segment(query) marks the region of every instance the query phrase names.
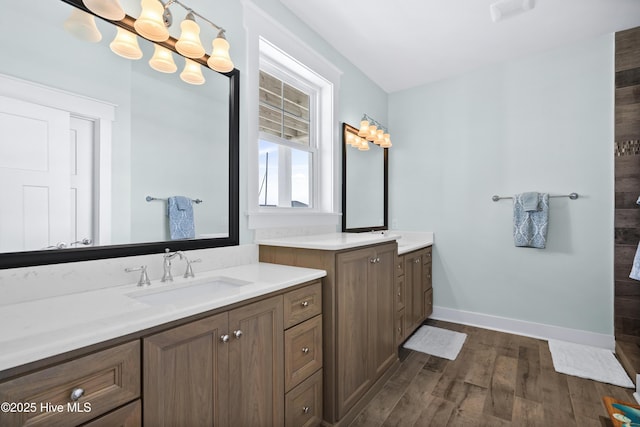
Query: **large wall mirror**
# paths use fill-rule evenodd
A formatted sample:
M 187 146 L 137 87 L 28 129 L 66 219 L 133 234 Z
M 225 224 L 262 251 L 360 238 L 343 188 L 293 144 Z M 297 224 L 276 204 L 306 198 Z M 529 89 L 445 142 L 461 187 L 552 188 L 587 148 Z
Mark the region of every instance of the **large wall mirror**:
M 372 143 L 368 144 L 368 150 L 359 149 L 351 144 L 358 133 L 358 129 L 345 123 L 343 123 L 343 167 L 342 202 L 343 209 L 342 224 L 342 230 L 346 232 L 359 232 L 383 230 L 388 230 L 388 149 Z
M 178 69 L 172 74 L 158 72 L 148 65 L 156 45 L 141 37 L 137 38 L 144 57 L 133 61 L 116 55 L 109 48 L 118 27 L 132 29 L 134 18 L 140 14 L 140 0 L 120 1 L 127 14 L 122 21 L 112 22 L 94 18 L 102 40 L 94 43 L 78 39 L 65 29 L 65 21 L 78 9 L 88 13 L 81 0 L 42 1 L 22 0 L 4 4 L 0 21 L 0 117 L 0 268 L 5 268 L 146 254 L 170 250 L 183 250 L 235 245 L 239 243 L 238 173 L 239 169 L 239 70 L 221 74 L 202 65 L 205 83 L 200 85 L 187 84 L 179 78 L 186 60 L 174 51 L 173 57 Z M 191 206 L 179 206 L 194 223 L 193 234 L 176 234 L 168 202 L 174 195 Z M 171 38 L 162 44 L 172 50 L 180 33 L 180 22 L 185 12 L 180 9 L 170 30 Z M 208 52 L 216 32 L 201 24 L 203 43 Z M 206 64 L 206 55 L 196 62 Z

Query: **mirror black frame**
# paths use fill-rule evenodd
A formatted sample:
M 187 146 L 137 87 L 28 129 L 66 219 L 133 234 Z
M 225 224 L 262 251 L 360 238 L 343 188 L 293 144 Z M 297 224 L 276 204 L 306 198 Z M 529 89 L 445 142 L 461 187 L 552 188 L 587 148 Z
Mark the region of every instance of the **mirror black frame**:
M 383 148 L 384 187 L 384 197 L 384 223 L 380 226 L 376 226 L 352 228 L 347 228 L 347 149 L 351 147 L 346 143 L 347 139 L 347 133 L 351 133 L 357 135 L 358 129 L 346 123 L 343 123 L 342 154 L 342 232 L 364 232 L 388 230 L 388 148 Z
M 63 249 L 0 253 L 0 269 L 4 269 L 31 266 L 132 256 L 164 252 L 165 248 L 169 248 L 173 251 L 178 250 L 191 250 L 239 245 L 239 133 L 240 71 L 235 68 L 227 73 L 219 73 L 229 77 L 229 199 L 228 203 L 229 233 L 228 237 L 221 238 L 168 241 Z M 120 21 L 106 21 L 135 33 L 133 26 L 135 19 L 129 16 Z M 81 0 L 60 0 L 63 2 L 96 16 L 84 6 Z M 165 42 L 156 43 L 169 49 L 179 55 L 175 48 L 176 40 L 172 37 Z M 208 55 L 195 61 L 206 67 Z

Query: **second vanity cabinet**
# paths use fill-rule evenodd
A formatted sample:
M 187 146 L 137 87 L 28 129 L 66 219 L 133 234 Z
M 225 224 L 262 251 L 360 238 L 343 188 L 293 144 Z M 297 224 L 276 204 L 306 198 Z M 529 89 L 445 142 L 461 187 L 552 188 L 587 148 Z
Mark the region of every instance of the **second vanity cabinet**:
M 433 311 L 433 296 L 431 273 L 432 275 L 431 246 L 399 256 L 396 266 L 396 315 L 395 319 L 396 329 L 396 341 L 399 345 L 408 338 L 424 321 Z
M 322 289 L 324 359 L 323 363 L 324 385 L 324 422 L 333 425 L 346 425 L 362 406 L 366 395 L 371 396 L 374 391 L 374 385 L 383 383 L 382 379 L 398 359 L 394 331 L 394 318 L 396 310 L 394 299 L 395 283 L 395 263 L 397 255 L 397 245 L 395 241 L 361 247 L 339 250 L 327 250 L 260 245 L 260 261 L 265 262 L 322 269 L 327 272 Z

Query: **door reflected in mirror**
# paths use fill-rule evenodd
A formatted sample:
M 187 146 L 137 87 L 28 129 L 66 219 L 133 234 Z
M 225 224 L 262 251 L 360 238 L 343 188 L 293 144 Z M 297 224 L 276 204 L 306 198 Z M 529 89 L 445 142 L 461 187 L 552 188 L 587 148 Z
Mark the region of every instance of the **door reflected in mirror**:
M 345 123 L 343 123 L 343 134 L 343 231 L 350 231 L 357 232 L 388 229 L 388 149 L 373 143 L 367 143 L 368 150 L 363 150 L 351 145 L 358 133 L 356 128 Z
M 137 37 L 143 59 L 131 60 L 114 54 L 109 46 L 116 34 L 116 26 L 95 18 L 101 39 L 96 42 L 81 40 L 65 29 L 65 21 L 78 9 L 61 1 L 22 1 L 5 4 L 0 25 L 0 51 L 7 60 L 0 62 L 0 195 L 5 202 L 0 205 L 0 252 L 56 251 L 117 245 L 123 249 L 134 243 L 143 254 L 142 244 L 172 242 L 172 225 L 181 220 L 180 226 L 193 226 L 193 233 L 173 234 L 179 239 L 222 239 L 228 244 L 237 239 L 236 220 L 230 219 L 231 188 L 238 188 L 230 179 L 230 171 L 238 168 L 230 163 L 230 140 L 237 142 L 237 132 L 231 131 L 230 76 L 203 69 L 204 84 L 196 86 L 185 83 L 179 76 L 186 59 L 172 52 L 178 71 L 174 73 L 157 72 L 148 65 L 156 49 L 153 43 Z M 174 195 L 193 202 L 177 216 L 171 213 L 167 200 Z M 170 30 L 173 37 L 179 36 L 180 26 L 173 25 Z M 89 259 L 101 258 L 95 250 Z

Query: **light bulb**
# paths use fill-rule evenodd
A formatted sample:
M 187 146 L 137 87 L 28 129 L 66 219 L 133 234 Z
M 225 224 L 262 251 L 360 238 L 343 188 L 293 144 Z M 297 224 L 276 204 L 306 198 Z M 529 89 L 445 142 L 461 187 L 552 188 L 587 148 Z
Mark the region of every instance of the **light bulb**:
M 166 41 L 169 37 L 169 32 L 164 23 L 163 17 L 164 11 L 164 6 L 157 0 L 141 0 L 142 12 L 134 24 L 135 30 L 142 36 L 152 41 Z
M 117 27 L 117 34 L 114 40 L 109 45 L 112 51 L 122 57 L 129 59 L 136 60 L 141 58 L 143 54 L 138 44 L 137 37 L 136 35 L 120 27 Z
M 199 35 L 200 33 L 200 28 L 196 22 L 195 22 L 193 13 L 189 12 L 186 18 L 182 21 L 181 26 L 182 31 L 180 37 L 175 46 L 177 51 L 184 56 L 195 59 L 200 58 L 205 55 L 205 50 L 201 43 Z
M 172 52 L 158 44 L 155 44 L 155 48 L 153 56 L 149 61 L 149 64 L 154 70 L 165 73 L 173 73 L 177 70 L 177 66 L 173 59 Z
M 220 72 L 229 72 L 233 70 L 234 66 L 229 55 L 229 44 L 224 37 L 224 33 L 221 31 L 212 43 L 213 49 L 211 54 L 207 62 L 208 66 L 214 70 Z
M 92 12 L 99 16 L 108 20 L 114 21 L 118 21 L 122 20 L 125 16 L 125 12 L 120 4 L 118 0 L 83 0 L 84 5 Z
M 200 85 L 205 83 L 205 79 L 202 73 L 200 64 L 192 60 L 185 58 L 185 66 L 183 70 L 180 75 L 180 78 L 187 83 L 195 85 Z
M 70 33 L 79 39 L 86 41 L 95 43 L 101 40 L 102 36 L 97 27 L 93 16 L 77 8 L 73 8 L 71 14 L 67 20 L 63 23 L 63 27 Z

